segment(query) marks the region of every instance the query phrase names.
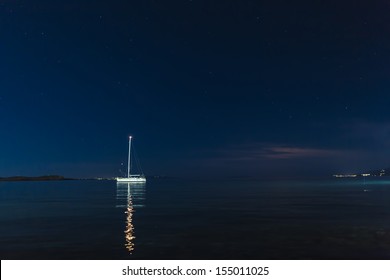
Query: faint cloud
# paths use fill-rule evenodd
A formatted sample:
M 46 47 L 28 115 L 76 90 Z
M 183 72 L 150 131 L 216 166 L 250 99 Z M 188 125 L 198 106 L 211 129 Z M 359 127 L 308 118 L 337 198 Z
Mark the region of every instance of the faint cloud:
M 283 159 L 315 158 L 320 158 L 340 156 L 341 154 L 345 154 L 345 151 L 342 151 L 330 149 L 323 149 L 307 147 L 303 147 L 288 145 L 279 144 L 259 143 L 253 143 L 240 146 L 232 147 L 220 151 L 219 156 L 220 158 L 225 160 L 242 161 L 246 161 L 266 159 L 276 159 L 274 160 Z
M 249 176 L 259 176 L 263 178 L 278 178 L 302 176 L 329 175 L 335 171 L 340 170 L 339 163 L 343 164 L 345 160 L 349 163 L 354 161 L 355 163 L 360 154 L 353 151 L 291 145 L 277 143 L 265 143 L 257 142 L 225 147 L 213 153 L 209 157 L 202 160 L 200 165 L 206 170 L 215 174 Z
M 326 149 L 316 149 L 303 147 L 281 146 L 272 146 L 268 147 L 263 147 L 263 154 L 265 158 L 276 159 L 283 159 L 304 158 L 309 157 L 313 158 L 324 157 L 333 157 L 341 153 L 339 152 L 341 151 Z

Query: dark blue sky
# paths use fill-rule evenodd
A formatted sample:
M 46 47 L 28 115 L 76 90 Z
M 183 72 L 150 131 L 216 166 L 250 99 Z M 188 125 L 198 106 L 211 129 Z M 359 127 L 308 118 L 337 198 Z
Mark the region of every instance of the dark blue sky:
M 116 176 L 127 156 L 127 135 L 132 135 L 144 170 L 147 175 L 196 176 L 270 176 L 283 178 L 293 175 L 323 175 L 341 172 L 359 171 L 390 166 L 390 105 L 388 92 L 390 88 L 390 4 L 386 1 L 235 1 L 148 1 L 38 1 L 14 1 L 0 2 L 0 176 L 55 174 L 79 177 L 102 176 Z

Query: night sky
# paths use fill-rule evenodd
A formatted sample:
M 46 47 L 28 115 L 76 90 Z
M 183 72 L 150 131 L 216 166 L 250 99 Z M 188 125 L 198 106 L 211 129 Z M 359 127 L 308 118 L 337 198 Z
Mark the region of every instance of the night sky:
M 173 1 L 151 0 L 134 1 L 64 0 L 6 1 L 0 2 L 0 176 L 58 174 L 72 177 L 119 176 L 122 162 L 126 164 L 128 136 L 133 135 L 136 150 L 146 175 L 189 176 L 203 177 L 244 176 L 287 178 L 293 176 L 313 176 L 337 173 L 366 171 L 390 166 L 390 3 L 384 0 L 362 1 L 323 0 L 299 1 L 276 0 L 268 1 L 191 0 Z

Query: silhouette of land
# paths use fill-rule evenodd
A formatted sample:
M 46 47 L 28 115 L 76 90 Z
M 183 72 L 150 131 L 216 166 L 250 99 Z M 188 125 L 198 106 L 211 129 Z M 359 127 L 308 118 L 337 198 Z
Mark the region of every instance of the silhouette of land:
M 24 176 L 20 176 L 4 177 L 0 177 L 0 181 L 49 181 L 68 180 L 75 180 L 71 178 L 65 178 L 64 176 L 56 175 L 46 175 L 44 176 L 36 176 L 32 177 Z

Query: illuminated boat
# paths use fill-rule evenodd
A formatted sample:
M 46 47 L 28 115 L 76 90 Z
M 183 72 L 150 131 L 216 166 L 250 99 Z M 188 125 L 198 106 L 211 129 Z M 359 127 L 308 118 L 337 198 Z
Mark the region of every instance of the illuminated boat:
M 132 136 L 129 136 L 129 141 L 128 160 L 127 173 L 127 177 L 117 177 L 116 180 L 118 182 L 126 182 L 124 183 L 131 182 L 139 182 L 141 183 L 146 182 L 146 179 L 144 175 L 142 174 L 131 174 L 131 146 Z

